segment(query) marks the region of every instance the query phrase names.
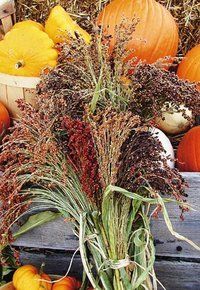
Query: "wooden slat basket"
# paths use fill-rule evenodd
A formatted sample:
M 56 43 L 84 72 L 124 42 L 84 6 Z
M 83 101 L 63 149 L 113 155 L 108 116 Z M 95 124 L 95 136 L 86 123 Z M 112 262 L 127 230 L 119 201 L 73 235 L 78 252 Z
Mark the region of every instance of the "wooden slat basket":
M 24 99 L 25 101 L 30 103 L 34 105 L 34 103 L 36 88 L 37 84 L 40 82 L 40 78 L 32 77 L 28 77 L 14 76 L 3 74 L 0 73 L 0 102 L 1 102 L 5 105 L 9 112 L 11 116 L 11 117 L 16 118 L 20 115 L 20 111 L 18 107 L 17 106 L 16 100 L 20 99 Z

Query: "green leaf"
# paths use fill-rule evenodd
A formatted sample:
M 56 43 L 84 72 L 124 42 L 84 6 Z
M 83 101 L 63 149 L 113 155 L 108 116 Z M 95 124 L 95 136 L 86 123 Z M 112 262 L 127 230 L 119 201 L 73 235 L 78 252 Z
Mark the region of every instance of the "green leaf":
M 132 286 L 127 273 L 125 269 L 124 268 L 120 268 L 122 269 L 119 269 L 121 275 L 122 281 L 124 288 L 124 289 L 131 290 L 132 290 Z
M 3 277 L 4 277 L 12 272 L 13 272 L 13 268 L 9 267 L 3 267 Z
M 28 218 L 27 222 L 23 225 L 22 225 L 18 231 L 13 234 L 14 239 L 18 238 L 18 237 L 27 232 L 39 226 L 44 224 L 45 223 L 53 220 L 59 217 L 60 215 L 60 213 L 56 213 L 51 211 L 45 211 L 33 215 Z

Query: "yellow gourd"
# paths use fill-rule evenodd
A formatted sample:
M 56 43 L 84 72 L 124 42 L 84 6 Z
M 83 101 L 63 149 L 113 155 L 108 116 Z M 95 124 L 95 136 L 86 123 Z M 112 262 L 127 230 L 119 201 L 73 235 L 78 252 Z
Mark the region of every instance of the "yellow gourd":
M 28 28 L 33 27 L 37 28 L 42 31 L 44 31 L 44 29 L 43 25 L 37 22 L 30 20 L 24 20 L 26 21 L 22 21 L 15 24 L 12 28 L 13 29 L 18 28 L 22 29 L 23 28 Z
M 74 38 L 78 37 L 75 35 L 77 35 L 85 41 L 85 43 L 89 44 L 91 39 L 91 36 L 74 21 L 72 19 L 68 13 L 59 5 L 57 5 L 52 9 L 48 19 L 47 20 L 45 26 L 45 31 L 54 42 L 55 43 L 61 43 L 66 42 L 69 40 L 69 36 L 70 36 Z
M 39 274 L 37 268 L 31 265 L 25 265 L 16 270 L 13 276 L 13 286 L 14 286 L 16 290 L 51 290 L 52 287 L 50 281 L 51 283 L 51 280 L 48 275 L 44 274 Z M 44 281 L 40 281 L 43 280 L 49 281 L 49 283 Z
M 27 28 L 16 28 L 7 33 L 2 41 L 0 41 L 0 72 L 3 73 L 18 76 L 38 77 L 41 73 L 44 68 L 51 68 L 55 66 L 57 62 L 58 53 L 56 49 L 54 49 L 54 45 L 53 41 L 49 38 L 47 34 L 35 27 L 31 27 Z

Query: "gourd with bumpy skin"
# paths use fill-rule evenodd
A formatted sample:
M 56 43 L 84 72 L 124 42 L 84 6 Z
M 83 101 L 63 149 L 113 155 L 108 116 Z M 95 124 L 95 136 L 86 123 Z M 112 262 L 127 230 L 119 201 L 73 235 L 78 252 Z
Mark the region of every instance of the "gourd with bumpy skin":
M 51 282 L 51 280 L 48 275 L 44 274 L 39 275 L 37 268 L 31 265 L 25 265 L 16 270 L 13 276 L 13 284 L 16 290 L 51 290 L 52 288 L 52 284 L 41 280 L 45 280 Z
M 81 285 L 81 282 L 76 279 L 77 278 L 71 277 L 67 277 L 65 278 L 64 278 L 60 281 L 56 282 L 53 286 L 52 290 L 76 290 L 80 289 Z
M 43 25 L 35 21 L 29 20 L 24 20 L 26 21 L 22 21 L 15 24 L 12 28 L 12 29 L 21 28 L 19 29 L 26 28 L 35 27 L 42 31 L 44 31 L 44 27 L 42 26 Z
M 10 124 L 10 119 L 9 114 L 5 106 L 0 102 L 0 138 L 5 131 L 6 130 L 9 128 Z
M 58 53 L 56 49 L 54 49 L 54 43 L 48 36 L 45 32 L 41 31 L 35 27 L 31 27 L 27 28 L 19 28 L 13 29 L 5 35 L 5 37 L 0 43 L 0 72 L 3 73 L 18 76 L 38 77 L 41 73 L 43 69 L 48 67 L 51 68 L 55 67 L 57 62 Z
M 187 80 L 191 82 L 200 82 L 200 44 L 190 50 L 183 59 L 178 68 L 177 75 L 178 73 L 179 78 Z M 200 85 L 198 85 L 198 89 L 200 90 Z
M 177 153 L 178 163 L 178 167 L 180 171 L 187 172 L 200 172 L 200 126 L 196 126 L 191 129 L 185 134 L 180 143 L 178 147 Z
M 170 103 L 166 103 L 163 107 L 162 112 L 162 116 L 158 118 L 156 118 L 156 123 L 159 128 L 166 133 L 174 135 L 174 134 L 178 134 L 185 131 L 189 128 L 192 118 L 192 112 L 187 108 L 183 105 L 178 106 L 178 109 Z M 184 117 L 181 110 L 183 110 L 187 118 Z
M 66 42 L 69 40 L 69 36 L 73 38 L 77 38 L 77 35 L 84 40 L 86 44 L 90 44 L 91 36 L 74 21 L 72 19 L 68 13 L 59 5 L 57 5 L 52 9 L 48 19 L 47 20 L 45 24 L 45 31 L 54 42 L 55 43 L 61 43 Z
M 131 35 L 131 39 L 127 42 L 126 49 L 131 52 L 124 60 L 129 60 L 135 57 L 150 64 L 155 62 L 159 59 L 168 56 L 172 57 L 176 56 L 178 45 L 178 29 L 174 19 L 170 13 L 165 7 L 153 0 L 114 0 L 105 7 L 98 17 L 97 24 L 101 26 L 103 30 L 103 35 L 106 37 L 110 37 L 109 48 L 111 54 L 116 44 L 116 31 L 122 23 L 126 27 L 135 26 L 135 28 Z

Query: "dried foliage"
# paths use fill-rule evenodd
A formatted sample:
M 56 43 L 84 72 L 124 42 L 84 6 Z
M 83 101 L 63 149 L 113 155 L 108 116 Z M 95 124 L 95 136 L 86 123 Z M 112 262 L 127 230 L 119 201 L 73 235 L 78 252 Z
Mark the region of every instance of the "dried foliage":
M 95 22 L 96 17 L 98 13 L 105 4 L 109 2 L 109 0 L 65 0 L 43 0 L 39 1 L 35 0 L 16 0 L 17 10 L 17 19 L 22 20 L 26 18 L 30 18 L 42 22 L 48 17 L 50 9 L 57 4 L 61 4 L 81 25 L 83 27 L 90 31 Z M 179 53 L 185 55 L 187 51 L 200 42 L 200 5 L 198 0 L 159 0 L 159 2 L 169 9 L 169 10 L 175 18 L 178 24 L 179 28 L 180 40 Z
M 159 0 L 160 3 L 167 7 L 167 8 L 172 14 L 175 18 L 179 27 L 180 42 L 179 49 L 179 53 L 185 55 L 188 50 L 189 50 L 196 45 L 200 43 L 200 4 L 198 0 Z
M 162 109 L 165 103 L 171 103 L 174 108 L 181 112 L 185 117 L 185 113 L 184 109 L 180 110 L 179 106 L 183 104 L 192 111 L 194 117 L 200 115 L 200 93 L 197 89 L 195 85 L 179 79 L 175 74 L 167 71 L 162 70 L 152 65 L 139 65 L 136 69 L 134 74 L 131 76 L 135 89 L 134 95 L 129 107 L 131 111 L 141 116 L 145 122 L 149 121 L 158 116 L 160 117 L 162 113 Z
M 80 120 L 76 120 L 66 116 L 63 120 L 63 126 L 66 130 L 67 139 L 66 142 L 67 150 L 67 154 L 69 159 L 72 164 L 75 171 L 79 177 L 83 190 L 88 196 L 90 198 L 97 202 L 100 198 L 101 192 L 100 180 L 99 175 L 99 167 L 96 156 L 96 153 L 92 136 L 91 131 L 90 125 L 86 122 Z
M 10 233 L 10 229 L 13 224 L 19 217 L 22 213 L 26 211 L 30 204 L 30 200 L 28 200 L 28 193 L 23 195 L 19 194 L 24 187 L 24 183 L 27 183 L 27 179 L 22 177 L 25 175 L 32 174 L 37 171 L 45 175 L 42 166 L 46 161 L 46 157 L 49 152 L 56 157 L 58 150 L 57 144 L 52 134 L 52 130 L 55 119 L 51 119 L 51 116 L 43 114 L 42 109 L 39 113 L 29 105 L 25 104 L 21 101 L 19 101 L 19 107 L 24 115 L 20 122 L 15 123 L 14 127 L 11 130 L 11 134 L 4 138 L 2 150 L 0 157 L 0 167 L 4 174 L 0 178 L 1 205 L 0 209 L 2 221 L 0 229 L 1 241 L 2 246 L 8 240 L 7 233 Z
M 108 49 L 106 44 L 102 45 L 100 37 L 95 36 L 95 38 L 91 46 L 87 46 L 82 41 L 78 39 L 69 45 L 65 45 L 61 48 L 61 53 L 59 59 L 59 65 L 47 75 L 44 75 L 38 91 L 39 98 L 46 95 L 54 97 L 59 103 L 62 98 L 65 104 L 63 111 L 63 106 L 61 111 L 74 118 L 82 119 L 85 109 L 85 105 L 90 103 L 90 109 L 94 112 L 97 107 L 104 108 L 109 101 L 115 109 L 122 110 L 126 109 L 129 100 L 134 94 L 134 86 L 128 86 L 124 81 L 130 67 L 128 63 L 124 63 L 121 61 L 124 54 L 124 44 L 120 45 L 116 50 L 116 55 L 115 60 L 109 62 Z M 122 43 L 126 42 L 127 36 L 124 35 Z
M 184 189 L 186 185 L 178 171 L 169 168 L 160 142 L 148 130 L 146 124 L 159 115 L 164 103 L 169 102 L 178 106 L 184 103 L 196 115 L 200 114 L 200 93 L 195 89 L 195 85 L 180 80 L 172 73 L 164 71 L 155 66 L 139 64 L 135 69 L 134 74 L 130 75 L 130 64 L 122 61 L 125 55 L 124 45 L 130 35 L 128 32 L 120 34 L 120 44 L 115 50 L 114 59 L 110 60 L 106 43 L 102 44 L 101 38 L 95 34 L 92 45 L 88 46 L 79 40 L 59 48 L 60 54 L 58 66 L 47 74 L 42 76 L 42 80 L 37 90 L 36 109 L 19 100 L 19 106 L 24 116 L 16 123 L 9 136 L 4 139 L 0 161 L 0 166 L 3 172 L 0 182 L 2 223 L 0 231 L 2 245 L 11 240 L 10 227 L 28 208 L 32 201 L 39 201 L 41 210 L 46 204 L 60 211 L 65 218 L 70 218 L 75 226 L 85 270 L 94 288 L 121 289 L 121 280 L 126 281 L 127 289 L 134 285 L 135 289 L 152 289 L 151 274 L 154 286 L 157 283 L 153 267 L 155 256 L 153 241 L 150 229 L 150 205 L 154 205 L 156 215 L 162 208 L 168 229 L 177 237 L 184 240 L 181 236 L 176 234 L 171 227 L 165 206 L 165 202 L 176 200 L 179 205 L 184 206 Z M 31 18 L 43 22 L 52 6 L 59 2 L 85 27 L 90 31 L 98 10 L 108 1 L 73 1 L 22 1 L 17 1 L 18 19 Z M 93 276 L 87 254 L 88 248 L 93 257 L 98 275 L 97 279 Z
M 82 27 L 90 31 L 92 27 L 92 21 L 94 24 L 94 20 L 96 16 L 97 12 L 101 6 L 101 1 L 91 0 L 83 0 L 85 1 L 77 0 L 40 0 L 42 1 L 34 0 L 16 0 L 17 18 L 18 21 L 21 21 L 25 19 L 30 19 L 38 21 L 44 23 L 46 19 L 47 19 L 51 9 L 56 5 L 59 4 L 68 12 L 70 13 L 73 18 L 79 23 L 81 23 Z
M 94 116 L 90 116 L 90 120 L 92 128 L 92 132 L 95 142 L 97 154 L 97 158 L 99 165 L 99 169 L 103 191 L 109 183 L 115 185 L 117 182 L 117 175 L 119 163 L 119 159 L 121 152 L 121 147 L 128 137 L 131 131 L 140 124 L 140 120 L 138 116 L 134 116 L 131 112 L 122 112 L 118 113 L 112 110 L 113 109 L 109 107 L 104 110 L 98 113 Z
M 167 163 L 168 158 L 163 153 L 163 148 L 161 143 L 158 138 L 152 135 L 150 131 L 143 128 L 140 132 L 134 131 L 124 143 L 121 150 L 122 153 L 120 157 L 120 167 L 118 173 L 118 182 L 119 186 L 133 192 L 139 192 L 140 194 L 145 192 L 145 188 L 151 187 L 154 192 L 158 192 L 162 194 L 166 194 L 173 195 L 178 200 L 184 200 L 184 192 L 186 184 L 185 184 L 184 180 L 180 174 L 176 169 L 170 169 Z
M 38 88 L 38 98 L 40 103 L 42 98 L 43 100 L 52 98 L 55 109 L 54 111 L 57 115 L 62 116 L 66 115 L 66 114 L 75 118 L 82 118 L 84 110 L 84 105 L 91 100 L 92 96 L 92 90 L 93 86 L 90 74 L 87 70 L 86 58 L 82 56 L 88 54 L 88 48 L 81 41 L 74 44 L 74 47 L 70 47 L 66 45 L 62 50 L 59 61 L 59 65 L 53 70 L 48 74 L 43 76 L 42 80 Z M 48 105 L 48 102 L 45 101 L 45 104 Z

